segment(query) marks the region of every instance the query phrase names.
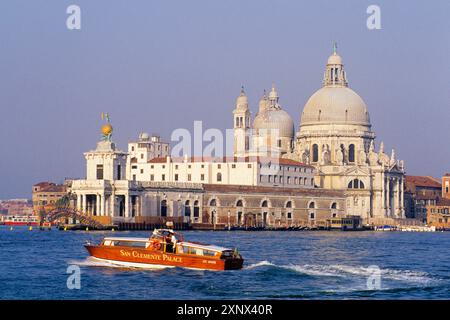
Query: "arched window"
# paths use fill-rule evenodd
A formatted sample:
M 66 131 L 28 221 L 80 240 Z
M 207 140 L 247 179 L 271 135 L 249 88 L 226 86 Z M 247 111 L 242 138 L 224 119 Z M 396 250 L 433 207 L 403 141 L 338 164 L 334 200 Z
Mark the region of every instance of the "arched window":
M 311 202 L 309 205 L 310 210 L 311 209 L 314 209 L 315 207 L 315 202 Z
M 313 162 L 318 162 L 318 145 L 316 144 L 314 144 L 312 149 L 313 149 L 312 163 Z
M 242 200 L 238 200 L 236 203 L 236 207 L 243 207 L 243 204 Z
M 183 215 L 187 216 L 190 216 L 191 215 L 191 211 L 190 202 L 188 199 L 185 203 L 184 213 L 186 213 Z
M 261 206 L 264 207 L 268 207 L 268 204 L 267 200 L 265 200 L 263 201 Z
M 161 216 L 165 216 L 163 217 L 167 216 L 167 202 L 166 200 L 162 200 L 161 202 L 161 206 L 160 210 L 161 212 Z
M 349 148 L 348 159 L 349 162 L 355 162 L 355 146 L 354 144 L 350 144 Z
M 219 173 L 217 173 L 217 182 L 221 182 L 222 180 L 222 175 L 219 171 Z
M 364 182 L 358 179 L 353 179 L 355 180 L 350 181 L 348 185 L 348 188 L 351 189 L 364 189 L 365 187 Z
M 194 217 L 199 217 L 199 203 L 197 199 L 195 202 L 194 200 Z
M 314 180 L 315 179 L 311 178 L 311 185 L 314 186 Z
M 209 204 L 209 206 L 214 207 L 218 206 L 217 205 L 217 203 L 216 199 L 212 199 Z
M 292 201 L 288 201 L 286 204 L 286 208 L 292 208 Z
M 337 209 L 337 203 L 335 202 L 334 201 L 331 205 L 331 209 Z

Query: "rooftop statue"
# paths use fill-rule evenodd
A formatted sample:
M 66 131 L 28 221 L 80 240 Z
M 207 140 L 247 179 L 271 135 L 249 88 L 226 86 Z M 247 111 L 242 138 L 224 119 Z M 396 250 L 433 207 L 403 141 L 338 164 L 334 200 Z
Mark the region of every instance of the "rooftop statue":
M 113 127 L 112 126 L 110 123 L 110 119 L 108 113 L 106 113 L 102 112 L 101 115 L 102 120 L 105 120 L 106 118 L 106 124 L 105 124 L 101 127 L 102 139 L 104 141 L 108 141 L 110 142 L 112 138 Z

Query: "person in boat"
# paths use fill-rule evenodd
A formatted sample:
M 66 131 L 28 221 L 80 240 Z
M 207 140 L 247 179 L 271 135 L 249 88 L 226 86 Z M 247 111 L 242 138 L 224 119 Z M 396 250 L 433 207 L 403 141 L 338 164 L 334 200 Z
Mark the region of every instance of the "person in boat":
M 172 246 L 173 246 L 172 250 L 175 254 L 176 250 L 176 245 L 178 241 L 175 235 L 176 234 L 172 234 L 171 238 Z

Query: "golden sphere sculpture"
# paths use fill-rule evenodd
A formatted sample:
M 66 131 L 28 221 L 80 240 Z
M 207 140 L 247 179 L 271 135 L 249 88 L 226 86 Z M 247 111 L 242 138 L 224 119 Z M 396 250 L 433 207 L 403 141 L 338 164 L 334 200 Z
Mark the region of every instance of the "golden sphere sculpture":
M 104 136 L 107 136 L 111 134 L 113 130 L 112 126 L 110 125 L 112 124 L 106 123 L 108 124 L 105 124 L 101 127 L 101 131 Z

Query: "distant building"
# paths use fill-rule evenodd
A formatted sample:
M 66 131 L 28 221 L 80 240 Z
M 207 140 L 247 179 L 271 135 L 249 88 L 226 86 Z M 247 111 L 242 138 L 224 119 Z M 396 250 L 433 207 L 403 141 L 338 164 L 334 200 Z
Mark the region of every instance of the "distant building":
M 427 205 L 427 225 L 434 226 L 438 229 L 450 229 L 450 199 L 442 198 L 434 204 Z
M 446 173 L 442 178 L 442 197 L 448 199 L 450 199 L 450 173 Z
M 441 184 L 439 180 L 429 176 L 406 176 L 405 193 L 405 202 L 406 216 L 409 218 L 421 219 L 424 223 L 427 218 L 427 205 L 435 205 L 441 196 Z
M 15 215 L 19 216 L 28 215 L 32 215 L 33 213 L 33 209 L 31 201 L 27 199 L 10 199 L 6 200 L 0 200 L 0 214 L 3 215 Z
M 43 209 L 47 211 L 53 209 L 55 205 L 57 200 L 61 199 L 63 196 L 67 195 L 67 185 L 60 185 L 50 182 L 42 182 L 35 184 L 32 188 L 32 196 L 33 210 L 36 215 L 39 211 Z

